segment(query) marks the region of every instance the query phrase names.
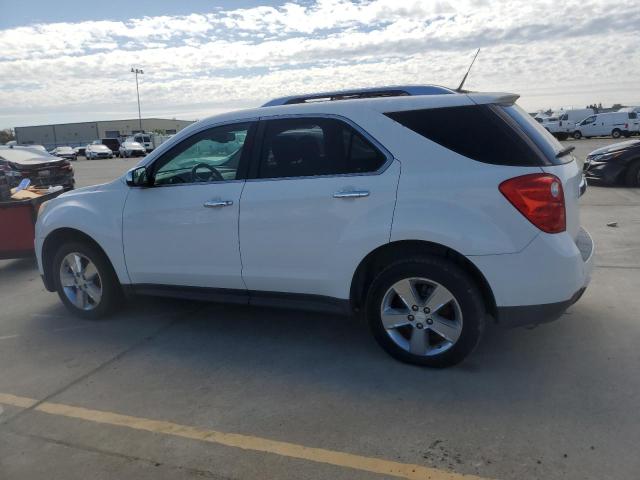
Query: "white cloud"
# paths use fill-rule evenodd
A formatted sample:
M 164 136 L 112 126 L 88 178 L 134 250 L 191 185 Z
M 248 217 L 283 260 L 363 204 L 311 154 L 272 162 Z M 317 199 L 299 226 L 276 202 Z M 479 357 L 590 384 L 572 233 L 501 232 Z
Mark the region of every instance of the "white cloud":
M 34 122 L 35 118 L 85 120 L 110 116 L 133 116 L 136 111 L 131 65 L 141 66 L 146 72 L 141 78 L 142 105 L 144 114 L 169 116 L 190 114 L 201 117 L 219 110 L 257 105 L 272 97 L 303 91 L 386 84 L 423 83 L 457 84 L 477 46 L 484 49 L 469 79 L 469 89 L 516 91 L 522 95 L 521 103 L 528 108 L 602 102 L 640 102 L 635 82 L 640 73 L 637 27 L 640 23 L 640 4 L 634 0 L 619 0 L 614 10 L 606 2 L 593 0 L 550 2 L 464 0 L 460 1 L 418 1 L 378 0 L 351 2 L 344 0 L 321 0 L 308 4 L 289 3 L 277 8 L 268 6 L 191 15 L 133 18 L 129 20 L 42 24 L 0 31 L 0 119 L 0 127 Z

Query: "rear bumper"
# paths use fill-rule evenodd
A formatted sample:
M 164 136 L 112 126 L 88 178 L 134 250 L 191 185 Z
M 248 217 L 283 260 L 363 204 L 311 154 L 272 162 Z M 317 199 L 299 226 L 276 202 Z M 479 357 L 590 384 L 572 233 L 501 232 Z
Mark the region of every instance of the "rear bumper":
M 578 301 L 586 289 L 584 286 L 574 294 L 569 300 L 548 304 L 518 306 L 502 307 L 497 307 L 497 323 L 502 326 L 511 327 L 528 326 L 551 322 L 556 320 L 572 305 Z
M 540 234 L 524 251 L 514 254 L 468 257 L 480 270 L 491 287 L 496 302 L 497 318 L 498 324 L 506 326 L 519 326 L 543 323 L 555 320 L 571 305 L 579 299 L 590 282 L 593 266 L 595 246 L 591 237 L 587 231 L 581 228 L 575 240 L 566 232 L 559 234 Z

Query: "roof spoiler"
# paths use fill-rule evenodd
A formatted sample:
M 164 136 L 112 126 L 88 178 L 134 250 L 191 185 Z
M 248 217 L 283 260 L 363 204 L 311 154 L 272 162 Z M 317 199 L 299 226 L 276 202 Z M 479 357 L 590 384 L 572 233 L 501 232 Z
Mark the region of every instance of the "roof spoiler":
M 520 94 L 508 93 L 468 93 L 467 95 L 474 103 L 479 104 L 495 104 L 505 106 L 511 106 L 520 98 Z
M 514 104 L 520 97 L 520 95 L 518 94 L 505 94 L 500 97 L 496 98 L 495 102 L 494 103 L 505 106 L 509 106 Z

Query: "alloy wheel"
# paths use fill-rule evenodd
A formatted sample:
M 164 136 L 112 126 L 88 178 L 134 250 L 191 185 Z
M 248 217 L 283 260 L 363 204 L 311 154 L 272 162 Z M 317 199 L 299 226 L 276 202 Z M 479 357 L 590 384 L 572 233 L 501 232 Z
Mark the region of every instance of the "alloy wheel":
M 72 304 L 79 309 L 87 311 L 92 310 L 98 306 L 102 297 L 102 280 L 98 271 L 94 263 L 87 257 L 81 253 L 71 252 L 64 257 L 60 266 L 60 281 L 65 295 Z
M 404 350 L 414 355 L 423 356 L 432 356 L 440 354 L 450 349 L 457 341 L 462 333 L 463 321 L 462 312 L 459 304 L 455 297 L 446 287 L 430 279 L 413 277 L 401 280 L 392 285 L 384 295 L 380 309 L 380 315 L 383 326 L 387 334 L 395 344 Z

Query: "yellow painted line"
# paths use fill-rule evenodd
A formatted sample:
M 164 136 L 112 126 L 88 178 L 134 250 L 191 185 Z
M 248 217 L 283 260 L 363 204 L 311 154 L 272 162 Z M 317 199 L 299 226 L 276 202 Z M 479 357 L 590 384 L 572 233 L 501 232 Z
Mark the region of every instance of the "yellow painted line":
M 48 414 L 103 424 L 168 435 L 227 446 L 244 450 L 268 453 L 286 457 L 299 459 L 378 474 L 414 480 L 489 480 L 482 477 L 454 473 L 434 468 L 357 455 L 343 452 L 311 447 L 242 434 L 228 433 L 183 425 L 165 421 L 149 419 L 51 402 L 43 402 L 33 409 Z M 29 398 L 0 393 L 0 403 L 19 407 L 28 408 L 36 404 L 36 400 Z
M 24 397 L 8 394 L 0 393 L 0 404 L 10 405 L 22 408 L 29 408 L 34 405 L 37 401 L 31 398 Z

